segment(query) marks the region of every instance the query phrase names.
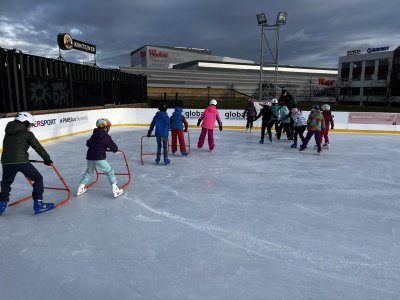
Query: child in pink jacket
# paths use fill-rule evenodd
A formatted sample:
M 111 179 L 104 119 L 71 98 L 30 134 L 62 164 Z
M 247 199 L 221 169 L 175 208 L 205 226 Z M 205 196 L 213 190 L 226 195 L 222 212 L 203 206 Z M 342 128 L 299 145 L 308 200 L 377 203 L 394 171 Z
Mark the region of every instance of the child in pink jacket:
M 212 99 L 209 106 L 205 110 L 200 117 L 197 124 L 198 127 L 202 121 L 202 130 L 198 142 L 198 148 L 200 149 L 203 147 L 206 135 L 208 133 L 208 143 L 210 151 L 213 151 L 215 147 L 213 135 L 215 121 L 216 119 L 219 125 L 219 130 L 222 131 L 222 123 L 217 108 L 216 109 L 217 101 L 214 99 Z

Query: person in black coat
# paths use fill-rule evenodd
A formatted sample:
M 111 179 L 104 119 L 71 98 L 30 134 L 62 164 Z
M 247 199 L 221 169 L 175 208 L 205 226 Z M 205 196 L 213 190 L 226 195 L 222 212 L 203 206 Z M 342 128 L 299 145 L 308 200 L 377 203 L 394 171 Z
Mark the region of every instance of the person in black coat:
M 272 136 L 271 129 L 275 123 L 277 119 L 277 117 L 271 110 L 271 102 L 267 101 L 263 103 L 263 107 L 255 118 L 254 121 L 258 120 L 262 115 L 262 120 L 261 135 L 260 144 L 264 144 L 265 130 L 266 128 L 269 138 L 269 140 L 272 144 Z
M 298 108 L 298 107 L 297 103 L 293 97 L 287 90 L 283 89 L 282 90 L 282 94 L 279 99 L 279 103 L 283 102 L 286 107 L 288 107 L 289 111 L 287 118 L 290 118 L 290 126 L 288 126 L 289 132 L 287 132 L 287 135 L 289 140 L 293 139 L 294 125 L 293 121 L 291 118 L 291 113 L 292 108 Z

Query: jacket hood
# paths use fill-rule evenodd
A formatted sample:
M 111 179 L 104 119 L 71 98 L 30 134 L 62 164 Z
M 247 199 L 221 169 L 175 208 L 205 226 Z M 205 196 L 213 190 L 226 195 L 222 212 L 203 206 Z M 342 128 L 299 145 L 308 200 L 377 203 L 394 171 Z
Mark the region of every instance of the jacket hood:
M 5 133 L 11 135 L 16 134 L 23 131 L 28 130 L 26 126 L 22 123 L 18 121 L 12 121 L 8 123 L 5 129 Z
M 210 112 L 215 112 L 217 110 L 216 106 L 212 105 L 209 106 L 205 109 L 208 110 Z
M 174 113 L 172 114 L 181 114 L 183 110 L 182 109 L 181 107 L 176 107 Z
M 93 131 L 93 137 L 96 138 L 103 138 L 109 134 L 103 129 L 101 128 L 95 128 Z

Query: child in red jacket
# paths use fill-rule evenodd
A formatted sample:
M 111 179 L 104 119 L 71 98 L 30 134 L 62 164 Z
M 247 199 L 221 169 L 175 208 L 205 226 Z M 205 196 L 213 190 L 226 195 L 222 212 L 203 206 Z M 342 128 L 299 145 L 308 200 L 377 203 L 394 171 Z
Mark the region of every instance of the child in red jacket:
M 179 139 L 180 149 L 182 156 L 187 156 L 186 146 L 184 136 L 184 132 L 187 132 L 188 128 L 188 123 L 185 118 L 182 114 L 182 110 L 183 111 L 181 107 L 176 107 L 174 112 L 170 118 L 171 137 L 172 141 L 172 153 L 174 154 L 177 150 L 177 139 Z
M 330 142 L 328 134 L 329 134 L 329 128 L 334 129 L 334 125 L 333 116 L 330 109 L 330 105 L 328 104 L 323 104 L 321 107 L 323 111 L 322 110 L 322 114 L 324 118 L 325 125 L 325 129 L 321 130 L 320 137 L 320 143 L 321 145 L 324 137 L 325 142 L 322 146 L 322 148 L 327 149 L 331 148 L 330 147 Z

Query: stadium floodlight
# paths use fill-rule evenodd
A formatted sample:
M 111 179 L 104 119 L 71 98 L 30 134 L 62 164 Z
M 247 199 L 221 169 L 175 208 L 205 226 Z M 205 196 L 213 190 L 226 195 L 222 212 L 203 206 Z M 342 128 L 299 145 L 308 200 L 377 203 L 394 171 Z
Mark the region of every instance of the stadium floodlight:
M 276 35 L 276 53 L 274 58 L 275 68 L 274 92 L 274 95 L 276 98 L 278 77 L 279 59 L 279 44 L 280 42 L 279 27 L 286 24 L 287 16 L 287 12 L 279 12 L 277 16 L 276 23 L 273 25 L 268 25 L 266 15 L 262 13 L 256 15 L 258 24 L 261 28 L 260 47 L 260 67 L 259 90 L 259 101 L 262 101 L 262 91 L 263 55 L 264 30 L 276 30 L 277 34 Z
M 286 23 L 287 16 L 287 12 L 279 12 L 277 16 L 276 25 L 285 25 Z
M 260 26 L 265 26 L 267 25 L 267 21 L 265 13 L 260 13 L 262 14 L 258 14 L 256 15 L 258 24 Z

